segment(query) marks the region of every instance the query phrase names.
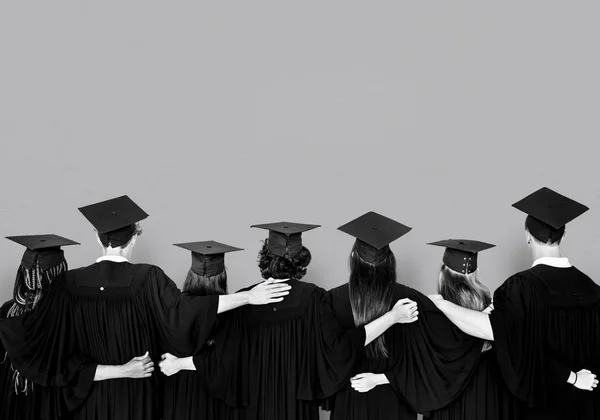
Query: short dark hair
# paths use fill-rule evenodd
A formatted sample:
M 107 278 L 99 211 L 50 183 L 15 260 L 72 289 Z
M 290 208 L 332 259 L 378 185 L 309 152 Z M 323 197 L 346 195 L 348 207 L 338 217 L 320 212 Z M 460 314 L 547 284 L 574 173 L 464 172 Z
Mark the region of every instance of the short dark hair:
M 111 247 L 113 248 L 126 246 L 131 240 L 134 236 L 138 236 L 142 234 L 142 230 L 139 223 L 135 223 L 113 231 L 102 233 L 98 233 L 98 236 L 102 244 L 105 248 Z
M 303 246 L 299 253 L 293 256 L 277 256 L 267 249 L 268 239 L 263 242 L 263 246 L 258 255 L 258 266 L 264 279 L 272 278 L 279 279 L 285 279 L 289 278 L 298 280 L 304 277 L 307 271 L 307 267 L 311 261 L 311 254 L 309 250 Z
M 557 229 L 531 216 L 527 216 L 525 223 L 525 229 L 538 241 L 547 245 L 559 245 L 563 238 L 566 230 L 566 226 L 562 226 L 561 228 Z

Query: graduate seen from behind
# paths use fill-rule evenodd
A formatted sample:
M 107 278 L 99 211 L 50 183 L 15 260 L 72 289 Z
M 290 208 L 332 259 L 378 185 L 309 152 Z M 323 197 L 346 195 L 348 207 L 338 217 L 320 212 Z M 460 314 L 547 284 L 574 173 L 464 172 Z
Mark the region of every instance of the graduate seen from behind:
M 417 303 L 419 308 L 419 321 L 414 323 L 395 325 L 367 346 L 365 353 L 352 370 L 353 377 L 331 398 L 322 405 L 331 411 L 331 420 L 417 420 L 417 412 L 425 412 L 441 408 L 451 402 L 465 386 L 477 366 L 483 342 L 464 333 L 454 326 L 433 304 L 428 298 L 416 290 L 397 282 L 396 259 L 390 247 L 391 243 L 409 232 L 411 228 L 375 212 L 369 212 L 342 226 L 340 230 L 356 238 L 350 254 L 350 275 L 348 283 L 333 289 L 329 293 L 335 315 L 345 328 L 362 325 L 386 312 L 397 299 L 409 299 Z
M 505 383 L 512 393 L 523 402 L 520 415 L 525 419 L 600 419 L 600 394 L 595 390 L 598 383 L 594 372 L 600 371 L 600 287 L 561 255 L 560 245 L 565 233 L 565 225 L 586 211 L 587 207 L 547 188 L 542 188 L 512 206 L 528 214 L 525 224 L 525 236 L 534 260 L 532 267 L 510 277 L 494 294 L 494 309 L 489 315 L 457 306 L 439 296 L 432 296 L 432 300 L 457 326 L 467 333 L 494 342 L 494 348 Z
M 158 378 L 151 375 L 152 360 L 142 362 L 149 372 L 136 380 L 123 377 L 122 365 L 134 357 L 147 353 L 152 359 L 167 351 L 197 352 L 206 340 L 216 320 L 218 314 L 246 304 L 263 304 L 280 302 L 289 289 L 289 285 L 264 282 L 247 292 L 233 295 L 193 296 L 182 294 L 171 279 L 158 267 L 148 264 L 133 264 L 128 261 L 141 231 L 138 222 L 149 216 L 126 195 L 81 208 L 83 214 L 97 230 L 104 255 L 90 266 L 68 271 L 55 280 L 34 311 L 17 318 L 0 319 L 0 338 L 15 368 L 28 379 L 43 386 L 67 387 L 73 391 L 64 393 L 64 402 L 72 419 L 144 420 L 161 418 L 162 396 L 158 394 Z M 41 418 L 55 419 L 52 407 L 44 407 Z
M 167 377 L 165 383 L 163 420 L 196 419 L 216 419 L 225 418 L 226 408 L 224 402 L 214 397 L 208 392 L 204 383 L 196 372 L 184 371 L 176 375 Z M 230 252 L 241 251 L 241 249 L 213 241 L 182 243 L 174 245 L 192 252 L 192 263 L 187 275 L 182 291 L 193 296 L 226 295 L 228 291 L 227 280 L 227 273 L 225 265 L 225 254 Z M 210 337 L 205 344 L 203 350 L 208 348 L 215 343 Z M 218 320 L 215 324 L 216 329 L 222 320 Z M 173 355 L 165 355 L 164 359 Z
M 206 382 L 210 392 L 228 405 L 227 419 L 276 420 L 315 420 L 319 418 L 318 401 L 334 393 L 348 381 L 354 365 L 364 352 L 364 347 L 394 324 L 400 322 L 414 322 L 417 318 L 416 304 L 407 299 L 395 302 L 370 322 L 356 328 L 353 324 L 350 329 L 343 328 L 333 314 L 326 290 L 303 280 L 312 255 L 302 243 L 302 234 L 320 226 L 296 223 L 280 222 L 253 226 L 270 231 L 259 254 L 259 267 L 264 278 L 290 278 L 291 292 L 284 302 L 260 307 L 244 308 L 233 312 L 221 323 L 214 337 L 214 345 L 207 351 L 188 358 L 177 358 L 167 355 L 160 365 L 162 371 L 171 375 L 182 369 L 195 370 Z
M 0 318 L 15 317 L 20 316 L 36 308 L 43 294 L 58 275 L 67 270 L 67 262 L 64 256 L 63 246 L 78 245 L 77 242 L 52 234 L 43 235 L 27 235 L 6 237 L 10 240 L 22 245 L 26 248 L 17 272 L 13 292 L 13 299 L 4 303 L 0 309 Z M 40 411 L 44 399 L 52 398 L 52 390 L 41 387 L 31 382 L 15 369 L 0 342 L 0 395 L 2 399 L 0 406 L 0 419 L 7 420 L 36 420 L 40 418 Z
M 463 391 L 448 405 L 441 409 L 427 414 L 427 418 L 433 420 L 518 420 L 518 403 L 506 387 L 502 378 L 492 345 L 489 341 L 485 341 L 479 363 L 474 374 Z M 490 290 L 480 280 L 479 253 L 495 246 L 484 242 L 464 239 L 449 239 L 428 244 L 445 248 L 439 273 L 438 292 L 446 300 L 462 307 L 480 312 L 490 313 L 493 308 Z

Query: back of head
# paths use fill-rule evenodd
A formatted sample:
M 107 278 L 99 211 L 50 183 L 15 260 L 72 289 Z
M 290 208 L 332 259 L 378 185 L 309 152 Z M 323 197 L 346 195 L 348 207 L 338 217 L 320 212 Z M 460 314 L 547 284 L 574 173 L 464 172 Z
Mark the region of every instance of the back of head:
M 139 223 L 135 223 L 116 230 L 103 233 L 98 233 L 98 237 L 101 243 L 104 248 L 124 248 L 130 243 L 134 236 L 139 236 L 143 233 L 141 227 Z
M 457 272 L 449 268 L 443 262 L 440 269 L 438 288 L 438 293 L 442 295 L 444 299 L 462 307 L 478 311 L 484 311 L 492 302 L 492 298 L 489 290 L 479 279 L 478 270 L 467 274 Z M 486 342 L 484 346 L 484 350 L 491 348 L 490 344 Z
M 188 272 L 182 291 L 186 293 L 197 296 L 221 295 L 225 295 L 228 293 L 227 286 L 227 272 L 224 270 L 218 274 L 209 276 L 207 275 L 200 275 L 196 273 L 191 269 Z
M 525 229 L 533 238 L 543 245 L 556 246 L 560 245 L 561 242 L 566 230 L 566 226 L 557 229 L 544 222 L 541 221 L 531 216 L 527 216 L 525 223 Z
M 311 252 L 303 245 L 299 252 L 289 255 L 285 255 L 281 256 L 277 255 L 268 249 L 268 243 L 269 239 L 266 239 L 258 255 L 258 266 L 264 279 L 274 278 L 275 279 L 292 279 L 301 280 L 306 274 L 307 268 L 311 261 Z
M 356 326 L 363 326 L 378 318 L 388 312 L 392 304 L 396 279 L 396 261 L 393 253 L 388 247 L 388 253 L 384 258 L 380 258 L 373 262 L 368 261 L 361 256 L 357 249 L 356 242 L 350 255 L 349 298 L 354 320 Z M 388 357 L 389 353 L 385 345 L 385 339 L 382 334 L 365 348 L 367 357 L 373 358 Z
M 68 269 L 67 263 L 62 250 L 53 251 L 50 259 L 44 251 L 40 252 L 26 250 L 17 272 L 13 292 L 14 303 L 9 310 L 7 316 L 9 317 L 18 316 L 35 308 L 42 296 L 44 291 L 56 277 Z M 51 260 L 51 264 L 47 263 Z
M 62 250 L 52 251 L 52 255 L 45 255 L 45 251 L 37 252 L 26 250 L 17 272 L 14 288 L 13 295 L 14 302 L 8 311 L 7 317 L 16 317 L 32 310 L 36 307 L 42 297 L 44 292 L 57 277 L 69 269 Z M 16 370 L 13 369 L 13 387 L 18 392 L 26 392 L 31 388 L 32 384 Z

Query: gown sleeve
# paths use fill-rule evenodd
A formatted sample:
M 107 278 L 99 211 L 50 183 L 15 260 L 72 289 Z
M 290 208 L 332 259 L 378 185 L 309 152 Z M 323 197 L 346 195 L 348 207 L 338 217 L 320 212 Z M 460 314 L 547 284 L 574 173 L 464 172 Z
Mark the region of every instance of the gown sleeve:
M 398 396 L 404 399 L 418 412 L 430 412 L 444 407 L 460 394 L 475 371 L 480 358 L 483 341 L 465 334 L 452 324 L 448 318 L 424 295 L 415 291 L 410 298 L 419 304 L 419 320 L 413 323 L 395 325 L 390 331 L 397 350 L 393 354 L 394 359 L 391 369 L 385 373 L 392 387 Z
M 494 345 L 502 374 L 509 389 L 515 396 L 530 406 L 547 406 L 547 393 L 549 384 L 565 383 L 571 371 L 545 350 L 543 332 L 543 327 L 540 321 L 542 306 L 530 281 L 519 275 L 515 275 L 507 280 L 494 294 L 494 311 L 489 315 L 494 335 Z
M 46 413 L 45 418 L 51 418 L 56 413 L 72 410 L 82 403 L 89 393 L 93 384 L 97 364 L 79 351 L 76 335 L 71 316 L 71 299 L 63 274 L 54 280 L 34 310 L 18 317 L 0 319 L 0 338 L 12 364 L 22 375 L 33 382 L 46 387 L 60 388 L 53 393 L 52 414 Z
M 172 353 L 179 356 L 193 354 L 200 351 L 214 326 L 217 318 L 219 296 L 215 295 L 209 296 L 194 296 L 182 293 L 173 281 L 159 268 L 155 266 L 148 266 L 148 275 L 144 284 L 149 302 L 149 307 L 152 312 L 159 334 L 162 339 L 160 345 L 162 351 Z
M 249 375 L 249 343 L 247 330 L 243 321 L 243 311 L 238 309 L 229 312 L 220 317 L 216 333 L 211 340 L 212 344 L 203 351 L 194 355 L 193 360 L 197 373 L 211 395 L 216 398 L 223 400 L 230 407 L 244 407 L 248 405 L 250 380 Z
M 340 390 L 350 380 L 355 366 L 364 354 L 364 348 L 366 337 L 366 332 L 364 327 L 345 329 L 337 319 L 333 308 L 331 294 L 319 289 L 314 292 L 314 299 L 311 306 L 311 313 L 309 319 L 309 326 L 306 330 L 305 342 L 307 346 L 302 356 L 299 384 L 297 398 L 303 400 L 321 401 L 331 396 Z

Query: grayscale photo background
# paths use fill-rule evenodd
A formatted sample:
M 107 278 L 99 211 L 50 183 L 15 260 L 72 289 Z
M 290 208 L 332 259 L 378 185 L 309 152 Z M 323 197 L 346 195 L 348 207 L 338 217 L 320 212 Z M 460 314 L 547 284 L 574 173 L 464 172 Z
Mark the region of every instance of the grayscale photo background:
M 215 240 L 246 249 L 226 256 L 230 292 L 262 280 L 255 259 L 266 233 L 249 225 L 283 220 L 324 225 L 302 236 L 313 257 L 306 279 L 328 289 L 348 281 L 348 256 L 354 240 L 335 228 L 372 209 L 414 228 L 391 246 L 398 260 L 398 281 L 433 294 L 443 250 L 424 243 L 449 238 L 468 238 L 498 244 L 480 255 L 481 279 L 494 291 L 509 275 L 528 268 L 532 262 L 525 242 L 524 215 L 510 205 L 544 185 L 592 208 L 568 226 L 563 251 L 572 263 L 598 281 L 598 243 L 600 238 L 599 141 L 600 82 L 598 4 L 545 1 L 491 3 L 327 2 L 256 1 L 238 2 L 72 2 L 3 2 L 0 8 L 0 236 L 55 233 L 83 243 L 64 250 L 71 269 L 92 263 L 102 254 L 92 227 L 76 208 L 126 193 L 149 214 L 131 259 L 159 265 L 180 287 L 191 262 L 190 253 L 172 246 L 175 242 Z M 9 300 L 23 247 L 0 239 L 0 301 Z

